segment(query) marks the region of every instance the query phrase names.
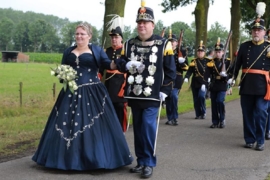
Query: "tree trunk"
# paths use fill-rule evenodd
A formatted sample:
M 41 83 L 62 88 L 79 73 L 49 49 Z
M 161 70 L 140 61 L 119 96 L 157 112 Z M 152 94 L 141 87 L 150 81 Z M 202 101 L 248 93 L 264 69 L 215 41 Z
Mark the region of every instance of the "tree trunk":
M 209 0 L 198 0 L 196 5 L 194 13 L 195 15 L 196 34 L 196 43 L 195 52 L 201 40 L 203 40 L 203 43 L 206 47 L 207 39 L 207 22 L 208 14 L 209 4 Z
M 107 22 L 111 20 L 112 16 L 106 16 L 112 14 L 116 14 L 122 17 L 124 17 L 124 13 L 126 0 L 106 0 L 105 3 L 105 9 L 104 20 L 103 29 L 102 44 L 103 48 L 107 48 L 107 47 L 111 46 L 109 34 L 108 30 L 107 32 L 108 27 L 106 26 Z M 136 19 L 136 13 L 134 16 L 134 24 Z M 124 31 L 123 28 L 122 31 Z M 105 45 L 104 43 L 105 41 Z M 139 9 L 139 6 L 138 7 Z
M 231 10 L 231 25 L 232 35 L 230 53 L 231 59 L 234 60 L 233 56 L 236 51 L 237 51 L 239 47 L 238 47 L 240 43 L 240 22 L 242 17 L 241 16 L 240 4 L 240 0 L 231 0 L 231 5 L 232 3 Z

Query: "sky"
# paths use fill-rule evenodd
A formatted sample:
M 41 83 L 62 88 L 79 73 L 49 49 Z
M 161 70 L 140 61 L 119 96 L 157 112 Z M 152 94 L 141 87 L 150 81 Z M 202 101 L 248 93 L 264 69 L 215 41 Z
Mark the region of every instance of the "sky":
M 104 0 L 64 0 L 5 0 L 0 3 L 0 8 L 11 8 L 14 10 L 20 10 L 24 12 L 29 11 L 51 15 L 57 16 L 60 18 L 68 18 L 71 22 L 80 21 L 86 21 L 90 23 L 98 29 L 101 29 L 103 26 L 103 21 L 105 9 Z M 151 7 L 154 11 L 155 21 L 161 20 L 166 27 L 170 26 L 173 23 L 178 21 L 187 23 L 189 25 L 195 21 L 195 16 L 191 14 L 194 10 L 196 4 L 189 5 L 184 7 L 179 7 L 175 10 L 167 13 L 162 13 L 162 8 L 160 5 L 163 0 L 146 0 L 146 6 Z M 213 24 L 217 22 L 228 30 L 230 29 L 230 23 L 231 17 L 230 13 L 231 1 L 229 0 L 215 0 L 213 5 L 211 4 L 209 8 L 208 17 L 208 29 L 210 29 Z M 135 28 L 136 24 L 135 20 L 136 20 L 137 11 L 141 4 L 141 0 L 126 0 L 124 22 L 125 25 Z

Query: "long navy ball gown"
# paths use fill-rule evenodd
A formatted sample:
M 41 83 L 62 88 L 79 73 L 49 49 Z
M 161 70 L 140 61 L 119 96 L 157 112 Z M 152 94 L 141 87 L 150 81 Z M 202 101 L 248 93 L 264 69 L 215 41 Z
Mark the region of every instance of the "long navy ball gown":
M 53 108 L 49 117 L 37 150 L 32 159 L 38 164 L 46 167 L 67 170 L 82 170 L 105 169 L 112 169 L 131 164 L 133 159 L 131 155 L 113 106 L 107 92 L 106 88 L 97 76 L 98 68 L 93 55 L 89 53 L 82 54 L 78 57 L 79 63 L 74 62 L 77 58 L 75 54 L 71 53 L 67 55 L 65 63 L 71 65 L 77 72 L 78 78 L 76 82 L 79 88 L 72 94 L 68 88 L 66 92 L 62 89 Z

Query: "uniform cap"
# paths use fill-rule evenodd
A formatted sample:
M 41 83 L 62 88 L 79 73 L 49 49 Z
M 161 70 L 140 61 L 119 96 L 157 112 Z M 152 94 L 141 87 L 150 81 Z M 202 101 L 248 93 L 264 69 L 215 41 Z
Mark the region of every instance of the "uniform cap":
M 203 45 L 203 41 L 201 39 L 200 44 L 197 49 L 197 51 L 205 51 L 205 45 Z
M 141 6 L 138 10 L 137 15 L 136 22 L 143 21 L 150 21 L 154 23 L 154 14 L 153 9 L 152 9 L 149 7 L 145 7 L 145 0 L 141 0 Z

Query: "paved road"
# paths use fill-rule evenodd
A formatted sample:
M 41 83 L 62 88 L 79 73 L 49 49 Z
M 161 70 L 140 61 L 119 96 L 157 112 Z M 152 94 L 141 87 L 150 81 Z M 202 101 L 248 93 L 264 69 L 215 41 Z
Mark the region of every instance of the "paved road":
M 226 128 L 222 129 L 210 129 L 211 121 L 210 117 L 212 112 L 207 108 L 207 118 L 204 120 L 194 120 L 194 112 L 186 113 L 179 116 L 179 126 L 171 126 L 165 125 L 166 119 L 160 120 L 160 124 L 157 147 L 157 152 L 158 164 L 151 179 L 160 180 L 264 180 L 270 171 L 270 141 L 266 141 L 265 151 L 256 151 L 252 149 L 243 148 L 244 143 L 243 136 L 243 131 L 241 110 L 239 100 L 235 100 L 226 104 L 226 113 L 227 123 Z M 102 170 L 82 172 L 71 172 L 56 170 L 52 170 L 41 167 L 32 162 L 30 156 L 24 158 L 2 163 L 0 165 L 0 179 L 3 180 L 92 180 L 127 180 L 139 179 L 139 174 L 129 174 L 128 169 L 136 165 L 136 160 L 132 165 L 109 171 Z M 132 128 L 126 134 L 127 141 L 133 154 L 134 152 Z

